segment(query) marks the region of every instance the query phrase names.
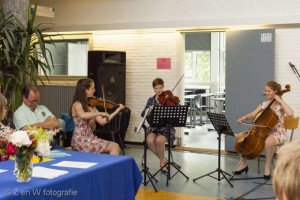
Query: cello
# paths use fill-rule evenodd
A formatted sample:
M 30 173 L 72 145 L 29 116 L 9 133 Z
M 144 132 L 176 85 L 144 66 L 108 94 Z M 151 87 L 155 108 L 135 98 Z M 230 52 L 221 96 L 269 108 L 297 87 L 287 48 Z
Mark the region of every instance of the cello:
M 235 151 L 240 154 L 244 157 L 248 159 L 253 159 L 259 156 L 263 150 L 264 149 L 265 141 L 271 129 L 275 127 L 275 126 L 278 122 L 278 117 L 271 108 L 271 106 L 275 101 L 275 97 L 269 104 L 266 108 L 259 111 L 254 118 L 253 122 L 248 131 L 244 132 L 244 133 L 237 141 L 235 145 Z M 286 85 L 284 89 L 280 91 L 277 95 L 281 97 L 283 94 L 290 91 L 290 85 Z

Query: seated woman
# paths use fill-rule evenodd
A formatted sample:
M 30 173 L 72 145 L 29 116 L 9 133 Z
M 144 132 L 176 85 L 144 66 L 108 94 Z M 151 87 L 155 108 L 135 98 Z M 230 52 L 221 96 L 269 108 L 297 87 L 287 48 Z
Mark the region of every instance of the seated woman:
M 162 169 L 163 174 L 168 172 L 168 171 L 166 163 L 167 161 L 164 156 L 165 148 L 165 144 L 168 140 L 168 137 L 170 137 L 171 144 L 174 142 L 175 138 L 175 134 L 176 132 L 174 127 L 154 127 L 150 126 L 147 130 L 147 139 L 146 137 L 147 144 L 149 148 L 155 155 L 159 160 L 159 164 Z M 153 80 L 152 85 L 154 92 L 154 96 L 149 97 L 146 104 L 144 109 L 141 114 L 143 118 L 145 114 L 145 111 L 149 108 L 152 113 L 152 111 L 154 106 L 161 106 L 163 105 L 159 103 L 158 98 L 164 91 L 164 83 L 163 79 L 159 78 L 157 78 Z
M 7 112 L 7 100 L 1 93 L 0 95 L 0 120 L 1 124 L 7 125 L 7 122 L 5 122 L 3 123 L 4 120 L 6 116 Z
M 285 129 L 283 123 L 284 116 L 293 116 L 294 112 L 293 109 L 279 96 L 282 92 L 281 85 L 274 81 L 268 81 L 265 85 L 265 93 L 267 100 L 259 105 L 253 112 L 249 113 L 242 117 L 237 120 L 237 123 L 242 123 L 248 120 L 253 120 L 259 111 L 266 108 L 270 103 L 270 109 L 279 117 L 277 123 L 272 130 L 270 130 L 266 139 L 265 140 L 265 152 L 266 160 L 264 172 L 264 179 L 271 179 L 271 165 L 275 150 L 277 144 L 282 144 L 287 138 L 287 134 Z M 247 173 L 249 168 L 248 167 L 247 159 L 243 158 L 240 164 L 237 169 L 234 173 L 235 175 L 239 175 L 244 172 Z M 244 132 L 238 134 L 234 136 L 238 139 L 243 136 Z M 271 105 L 271 103 L 274 98 L 274 101 Z
M 71 114 L 73 117 L 75 126 L 71 143 L 73 150 L 87 152 L 103 153 L 107 153 L 113 155 L 119 155 L 120 151 L 119 145 L 117 143 L 108 141 L 101 139 L 94 135 L 91 126 L 95 121 L 101 125 L 105 125 L 107 123 L 119 112 L 125 107 L 121 103 L 118 108 L 111 114 L 104 112 L 100 112 L 93 106 L 88 106 L 88 98 L 93 96 L 95 92 L 95 85 L 93 80 L 88 78 L 84 79 L 80 79 L 77 83 L 71 109 Z

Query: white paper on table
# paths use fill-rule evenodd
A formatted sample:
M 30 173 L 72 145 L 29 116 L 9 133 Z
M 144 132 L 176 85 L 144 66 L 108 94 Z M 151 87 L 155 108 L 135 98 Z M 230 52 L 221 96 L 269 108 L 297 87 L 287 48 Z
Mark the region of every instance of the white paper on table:
M 69 173 L 68 171 L 62 170 L 58 170 L 44 167 L 38 166 L 34 167 L 33 166 L 33 170 L 32 177 L 41 178 L 52 179 L 65 174 Z
M 8 171 L 9 170 L 0 169 L 0 173 Z
M 67 161 L 63 161 L 52 165 L 53 166 L 65 167 L 76 168 L 80 168 L 85 169 L 93 166 L 97 164 L 98 163 L 86 162 L 81 162 Z

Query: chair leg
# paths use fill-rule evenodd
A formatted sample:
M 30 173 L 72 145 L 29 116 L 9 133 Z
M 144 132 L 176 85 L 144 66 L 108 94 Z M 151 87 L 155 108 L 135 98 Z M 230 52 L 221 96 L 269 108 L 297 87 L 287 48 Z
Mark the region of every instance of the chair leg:
M 124 147 L 125 149 L 124 145 L 124 144 L 121 138 L 120 133 L 118 133 L 118 136 L 121 150 L 123 154 L 124 156 L 125 154 L 125 152 Z
M 258 156 L 257 168 L 257 172 L 259 175 L 260 171 L 260 161 L 261 155 Z
M 115 142 L 115 133 L 113 132 L 111 132 L 113 142 Z
M 113 142 L 116 142 L 115 138 L 115 134 L 118 134 L 118 137 L 119 143 L 118 143 L 122 152 L 123 155 L 125 155 L 124 145 L 122 141 L 121 137 L 119 133 L 111 132 Z

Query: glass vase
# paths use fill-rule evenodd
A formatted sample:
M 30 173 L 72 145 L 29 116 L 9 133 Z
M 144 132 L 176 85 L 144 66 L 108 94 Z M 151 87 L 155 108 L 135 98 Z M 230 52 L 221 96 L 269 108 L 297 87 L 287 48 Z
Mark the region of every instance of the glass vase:
M 16 176 L 17 182 L 29 182 L 31 179 L 32 173 L 32 169 L 33 165 L 32 163 L 33 151 L 29 151 L 25 150 L 26 151 L 18 151 L 15 155 L 15 162 L 14 175 Z

